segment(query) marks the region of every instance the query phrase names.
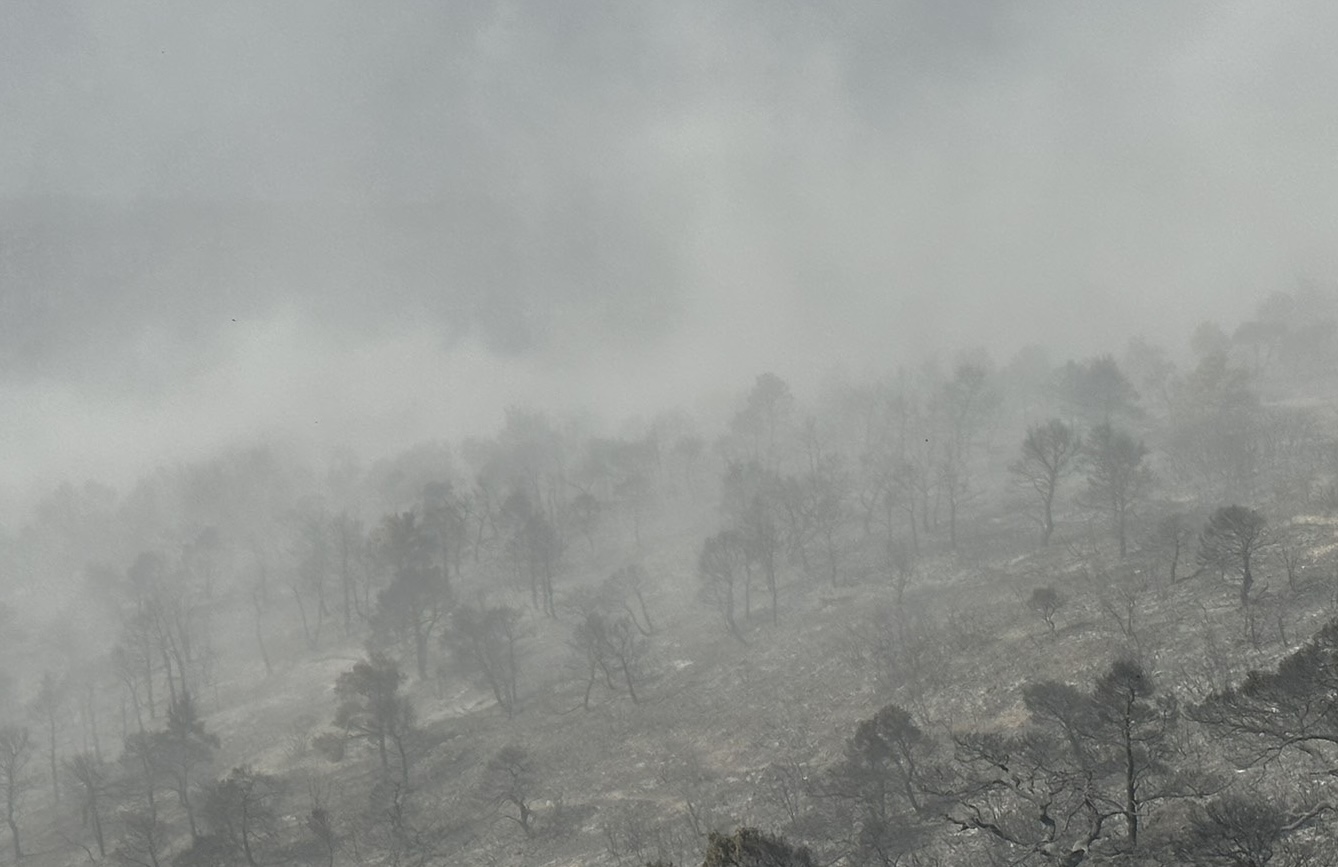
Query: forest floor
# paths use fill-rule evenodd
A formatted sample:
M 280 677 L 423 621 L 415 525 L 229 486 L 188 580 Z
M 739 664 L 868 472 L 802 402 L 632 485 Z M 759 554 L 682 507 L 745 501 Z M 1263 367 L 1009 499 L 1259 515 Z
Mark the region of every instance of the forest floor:
M 1168 586 L 1159 559 L 1138 553 L 1106 572 L 1078 569 L 1072 548 L 967 560 L 947 555 L 923 559 L 897 610 L 895 586 L 853 555 L 847 568 L 861 580 L 841 586 L 787 572 L 774 625 L 764 594 L 757 594 L 741 641 L 728 634 L 718 613 L 697 600 L 692 564 L 701 535 L 688 531 L 658 547 L 643 562 L 661 588 L 650 604 L 656 627 L 637 701 L 598 686 L 589 711 L 581 708 L 583 685 L 563 676 L 568 624 L 528 613 L 522 711 L 509 720 L 478 685 L 453 677 L 409 684 L 421 729 L 412 776 L 419 821 L 437 830 L 445 863 L 464 865 L 638 865 L 656 857 L 690 865 L 701 851 L 700 831 L 746 824 L 781 829 L 788 822 L 786 774 L 814 774 L 838 758 L 855 725 L 892 700 L 908 708 L 927 731 L 1014 727 L 1026 721 L 1019 694 L 1024 683 L 1051 678 L 1085 686 L 1118 655 L 1136 655 L 1160 687 L 1190 701 L 1292 651 L 1335 613 L 1332 581 L 1338 520 L 1315 516 L 1293 522 L 1310 535 L 1295 588 L 1275 569 L 1263 575 L 1252 635 L 1231 580 L 1206 574 Z M 365 814 L 376 773 L 374 755 L 354 745 L 337 765 L 310 746 L 313 735 L 332 730 L 335 679 L 363 654 L 351 641 L 332 643 L 276 668 L 269 678 L 250 665 L 221 677 L 207 703 L 209 728 L 223 740 L 215 770 L 246 763 L 320 795 L 336 815 Z M 537 763 L 536 824 L 532 838 L 475 795 L 487 759 L 511 742 L 525 746 Z M 83 852 L 39 829 L 28 848 L 51 855 L 24 861 L 35 865 L 87 863 Z M 1053 586 L 1066 598 L 1052 631 L 1026 604 L 1037 586 Z M 289 821 L 301 823 L 305 793 L 296 791 Z M 607 563 L 592 563 L 586 581 L 608 574 Z
M 1168 586 L 1155 559 L 1134 555 L 1117 575 L 1075 569 L 1072 551 L 1061 548 L 971 564 L 950 556 L 925 559 L 905 594 L 904 616 L 921 624 L 910 659 L 891 669 L 884 645 L 900 625 L 892 582 L 870 575 L 844 587 L 791 574 L 781 590 L 777 624 L 759 593 L 741 641 L 728 634 L 718 614 L 695 598 L 695 580 L 677 564 L 694 562 L 696 539 L 687 535 L 648 560 L 647 569 L 664 579 L 653 609 L 657 627 L 638 704 L 624 694 L 597 689 L 590 711 L 581 709 L 581 684 L 552 679 L 567 654 L 563 622 L 530 616 L 525 707 L 514 719 L 505 719 L 487 694 L 460 680 L 414 686 L 419 713 L 428 735 L 415 775 L 435 809 L 483 821 L 489 832 L 452 837 L 453 864 L 638 864 L 656 856 L 690 864 L 700 850 L 699 831 L 749 824 L 778 829 L 787 821 L 781 773 L 786 767 L 814 773 L 837 758 L 856 724 L 892 700 L 909 708 L 927 730 L 1010 728 L 1026 721 L 1020 698 L 1023 684 L 1049 678 L 1086 686 L 1118 655 L 1136 655 L 1161 687 L 1192 701 L 1239 678 L 1247 669 L 1271 666 L 1335 614 L 1329 578 L 1337 521 L 1309 518 L 1309 558 L 1293 589 L 1279 574 L 1267 574 L 1255 605 L 1253 638 L 1231 581 L 1206 574 Z M 250 758 L 283 773 L 328 773 L 334 767 L 303 747 L 296 730 L 314 714 L 333 714 L 332 682 L 349 658 L 328 655 L 305 663 L 247 701 L 210 718 L 228 742 L 270 745 Z M 523 744 L 537 761 L 538 831 L 528 840 L 515 823 L 494 817 L 472 794 L 487 758 L 509 742 Z M 1067 599 L 1052 632 L 1026 605 L 1032 589 L 1052 585 Z M 365 770 L 370 759 L 355 753 L 344 763 Z

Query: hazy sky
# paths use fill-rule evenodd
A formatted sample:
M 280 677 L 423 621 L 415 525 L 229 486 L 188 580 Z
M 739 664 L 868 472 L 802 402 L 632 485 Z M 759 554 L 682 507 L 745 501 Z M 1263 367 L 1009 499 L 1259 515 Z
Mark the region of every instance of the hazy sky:
M 1323 2 L 868 0 L 409 2 L 352 0 L 69 3 L 0 3 L 0 430 L 11 488 L 53 474 L 83 475 L 183 455 L 253 433 L 306 431 L 318 442 L 391 443 L 494 426 L 507 402 L 590 403 L 616 414 L 646 411 L 772 369 L 799 381 L 977 343 L 1004 359 L 1025 342 L 1050 342 L 1057 357 L 1115 349 L 1138 330 L 1180 349 L 1192 325 L 1209 315 L 1233 326 L 1264 292 L 1338 274 L 1338 51 L 1338 4 Z

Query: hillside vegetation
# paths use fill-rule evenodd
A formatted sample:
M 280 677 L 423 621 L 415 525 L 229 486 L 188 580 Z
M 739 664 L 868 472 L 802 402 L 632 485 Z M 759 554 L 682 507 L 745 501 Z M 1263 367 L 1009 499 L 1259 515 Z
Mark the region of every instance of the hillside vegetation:
M 9 860 L 36 866 L 108 861 L 142 865 L 829 865 L 1087 864 L 1320 865 L 1334 861 L 1338 720 L 1338 298 L 1312 290 L 1273 294 L 1231 334 L 1206 323 L 1193 334 L 1186 364 L 1140 339 L 1122 353 L 1054 363 L 1034 347 L 999 365 L 979 351 L 865 378 L 833 378 L 817 395 L 798 396 L 776 375 L 741 376 L 736 404 L 718 420 L 674 411 L 608 428 L 515 407 L 493 437 L 424 445 L 368 465 L 352 454 L 323 465 L 279 443 L 254 443 L 190 464 L 159 468 L 123 492 L 92 481 L 55 488 L 3 542 L 0 787 Z

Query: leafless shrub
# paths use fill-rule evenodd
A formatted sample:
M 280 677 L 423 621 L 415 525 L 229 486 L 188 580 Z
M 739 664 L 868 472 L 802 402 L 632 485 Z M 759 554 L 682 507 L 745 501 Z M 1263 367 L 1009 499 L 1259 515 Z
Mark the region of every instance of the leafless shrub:
M 607 816 L 600 824 L 609 854 L 621 865 L 626 864 L 641 865 L 649 861 L 653 853 L 656 830 L 652 808 L 644 802 L 635 801 L 621 803 L 609 810 Z
M 793 825 L 807 809 L 810 769 L 807 763 L 791 760 L 770 763 L 763 771 L 759 785 L 762 796 L 767 803 L 775 807 L 784 822 Z
M 1065 599 L 1058 591 L 1051 587 L 1038 587 L 1033 592 L 1028 601 L 1028 607 L 1044 621 L 1051 633 L 1056 630 L 1055 617 L 1064 604 Z

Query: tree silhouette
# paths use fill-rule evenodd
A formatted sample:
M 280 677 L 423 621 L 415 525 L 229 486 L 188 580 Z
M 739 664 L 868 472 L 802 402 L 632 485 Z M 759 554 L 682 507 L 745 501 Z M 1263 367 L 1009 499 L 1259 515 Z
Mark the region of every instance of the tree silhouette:
M 218 736 L 206 731 L 203 721 L 199 716 L 192 695 L 182 690 L 170 706 L 166 729 L 152 736 L 153 762 L 166 773 L 180 804 L 186 813 L 190 830 L 193 837 L 198 835 L 196 815 L 191 795 L 195 786 L 196 772 L 203 766 L 207 767 L 220 743 Z
M 1271 543 L 1267 531 L 1267 522 L 1261 513 L 1243 506 L 1233 505 L 1217 509 L 1210 517 L 1199 537 L 1198 557 L 1200 565 L 1225 572 L 1232 569 L 1239 569 L 1241 573 L 1240 600 L 1242 608 L 1247 606 L 1254 581 L 1252 569 L 1254 558 Z
M 433 561 L 435 542 L 412 512 L 387 515 L 381 524 L 377 548 L 379 558 L 391 574 L 391 583 L 378 594 L 376 609 L 372 617 L 373 638 L 379 646 L 405 641 L 411 643 L 419 679 L 426 679 L 431 635 L 446 614 L 451 600 L 450 589 L 441 569 Z
M 90 752 L 82 752 L 64 760 L 62 764 L 69 788 L 73 791 L 79 807 L 82 826 L 92 828 L 100 858 L 106 856 L 103 814 L 108 802 L 117 791 L 111 767 Z
M 518 689 L 521 631 L 520 611 L 506 606 L 496 606 L 484 609 L 466 605 L 458 608 L 452 614 L 450 631 L 444 634 L 442 640 L 465 671 L 482 679 L 492 691 L 500 707 L 509 718 L 519 710 Z
M 1132 416 L 1137 414 L 1138 392 L 1120 369 L 1114 358 L 1108 354 L 1091 358 L 1083 362 L 1069 361 L 1058 373 L 1058 389 L 1061 399 L 1092 424 L 1110 424 L 1116 416 Z
M 280 781 L 276 777 L 253 771 L 249 766 L 232 768 L 228 776 L 212 784 L 206 791 L 202 812 L 212 834 L 226 845 L 234 853 L 240 852 L 250 867 L 259 867 L 255 852 L 258 843 L 274 837 L 278 830 L 279 814 L 277 802 L 281 793 Z
M 1029 608 L 1039 616 L 1046 624 L 1050 632 L 1055 632 L 1055 616 L 1063 606 L 1064 600 L 1061 594 L 1053 588 L 1049 587 L 1035 588 L 1028 601 Z
M 64 687 L 51 672 L 44 672 L 38 694 L 31 703 L 30 710 L 33 716 L 42 723 L 47 739 L 47 747 L 53 800 L 56 804 L 60 804 L 59 772 L 59 756 L 57 746 L 57 741 L 63 709 L 66 699 Z
M 357 662 L 352 669 L 340 675 L 336 682 L 335 691 L 339 700 L 334 723 L 351 737 L 368 741 L 375 746 L 383 773 L 389 771 L 389 750 L 392 745 L 399 755 L 402 783 L 408 784 L 408 760 L 406 740 L 412 726 L 412 708 L 408 699 L 398 693 L 404 677 L 392 659 L 375 652 L 366 660 Z
M 728 632 L 740 641 L 744 640 L 735 616 L 737 588 L 744 582 L 745 555 L 741 541 L 736 532 L 725 530 L 707 538 L 704 542 L 698 557 L 698 571 L 703 598 L 715 607 L 722 617 Z
M 11 834 L 12 848 L 16 862 L 22 859 L 23 855 L 17 818 L 23 796 L 34 785 L 27 773 L 27 767 L 32 755 L 33 746 L 27 728 L 10 724 L 0 727 L 0 792 L 4 797 L 5 819 Z
M 522 746 L 512 744 L 504 747 L 488 761 L 479 791 L 480 796 L 494 808 L 514 810 L 504 816 L 518 824 L 527 837 L 533 836 L 535 829 L 532 803 L 535 796 L 534 788 L 537 778 L 535 765 L 528 751 Z
M 1240 684 L 1214 693 L 1202 702 L 1188 708 L 1188 715 L 1218 732 L 1236 736 L 1235 746 L 1248 750 L 1247 762 L 1259 762 L 1293 750 L 1326 760 L 1331 769 L 1338 768 L 1338 647 L 1338 620 L 1332 620 L 1317 632 L 1305 645 L 1280 661 L 1274 671 L 1251 671 Z
M 1048 422 L 1030 427 L 1021 446 L 1021 457 L 1008 467 L 1017 483 L 1034 494 L 1041 509 L 1037 518 L 1041 526 L 1041 546 L 1048 545 L 1054 529 L 1053 511 L 1056 494 L 1062 479 L 1073 471 L 1081 451 L 1081 437 L 1069 426 L 1057 418 Z
M 1319 817 L 1330 809 L 1327 805 L 1305 809 L 1243 794 L 1228 794 L 1196 806 L 1183 833 L 1179 835 L 1173 847 L 1176 855 L 1186 863 L 1209 865 L 1213 867 L 1268 867 L 1287 848 L 1288 838 L 1315 824 Z M 1307 861 L 1295 857 L 1298 853 L 1293 852 L 1283 863 L 1302 864 Z
M 1145 498 L 1152 485 L 1153 477 L 1145 462 L 1148 450 L 1144 444 L 1125 432 L 1114 428 L 1107 423 L 1096 426 L 1087 438 L 1083 459 L 1088 485 L 1084 503 L 1090 508 L 1107 516 L 1118 545 L 1119 555 L 1124 558 L 1127 552 L 1128 523 L 1136 508 Z

